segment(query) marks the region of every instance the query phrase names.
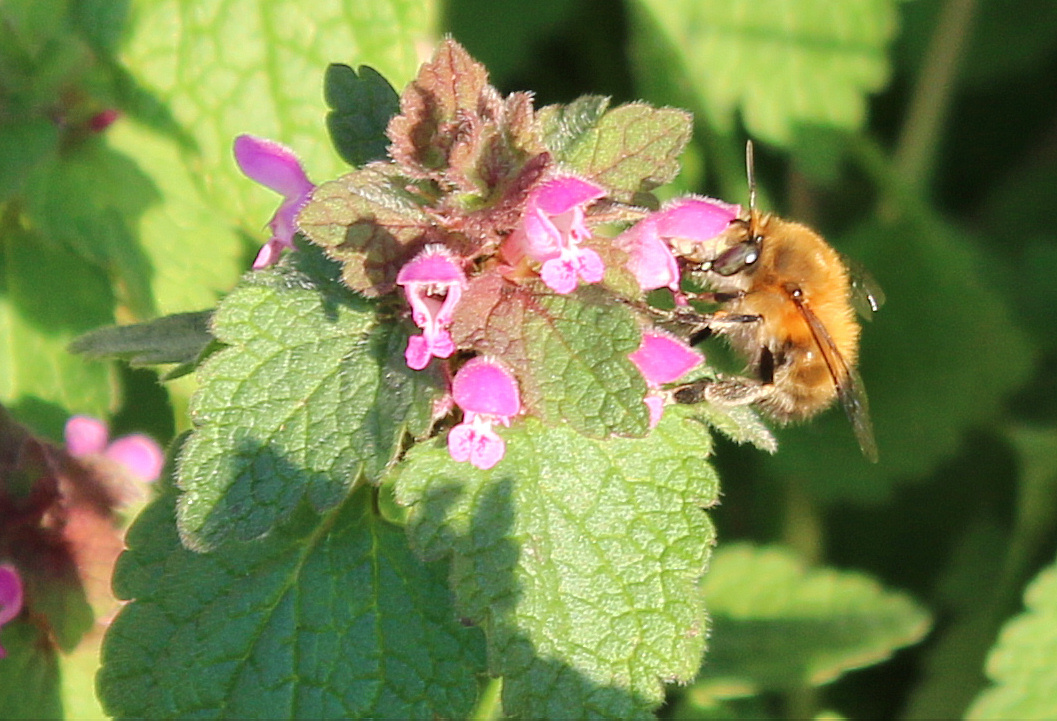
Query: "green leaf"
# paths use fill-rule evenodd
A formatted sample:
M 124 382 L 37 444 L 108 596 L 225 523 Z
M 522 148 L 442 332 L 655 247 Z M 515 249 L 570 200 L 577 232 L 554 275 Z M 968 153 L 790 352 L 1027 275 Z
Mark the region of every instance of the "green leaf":
M 116 593 L 132 602 L 124 607 L 106 635 L 98 684 L 104 707 L 110 715 L 156 718 L 461 718 L 468 715 L 476 695 L 476 675 L 484 664 L 480 631 L 458 623 L 440 565 L 424 565 L 410 552 L 404 532 L 383 521 L 371 511 L 372 488 L 363 487 L 321 518 L 302 506 L 288 524 L 262 541 L 230 543 L 212 553 L 195 553 L 182 547 L 174 524 L 172 495 L 160 499 L 143 513 L 128 535 L 129 550 L 120 558 L 115 577 Z
M 405 190 L 407 180 L 399 176 L 391 165 L 375 163 L 316 187 L 311 199 L 298 215 L 298 225 L 311 241 L 326 249 L 328 255 L 343 263 L 343 279 L 352 288 L 370 297 L 388 292 L 394 288 L 399 268 L 426 244 L 426 231 L 432 223 L 415 198 Z
M 46 119 L 26 119 L 0 125 L 0 203 L 21 190 L 27 178 L 38 167 L 54 160 L 59 148 L 59 130 L 53 120 Z
M 706 428 L 679 408 L 669 408 L 649 438 L 591 440 L 566 427 L 546 427 L 529 417 L 500 432 L 506 443 L 506 457 L 487 472 L 453 461 L 441 442 L 413 447 L 396 475 L 396 499 L 410 508 L 408 529 L 414 546 L 428 559 L 451 555 L 451 578 L 460 612 L 483 626 L 488 640 L 489 672 L 503 677 L 503 704 L 506 714 L 531 718 L 605 717 L 614 718 L 644 717 L 663 700 L 663 681 L 687 680 L 696 672 L 704 645 L 705 617 L 695 585 L 705 569 L 715 534 L 704 510 L 717 502 L 717 478 L 704 460 L 712 447 Z
M 50 163 L 43 164 L 25 182 L 25 210 L 30 220 L 43 236 L 51 241 L 65 244 L 88 261 L 99 265 L 116 276 L 118 287 L 124 290 L 129 306 L 138 317 L 153 315 L 154 304 L 150 289 L 151 267 L 133 231 L 145 210 L 161 200 L 152 182 L 131 159 L 96 140 L 85 144 Z
M 369 66 L 360 66 L 359 75 L 349 66 L 341 64 L 331 64 L 327 69 L 324 81 L 324 92 L 328 106 L 333 109 L 327 114 L 326 122 L 334 147 L 342 158 L 351 165 L 360 166 L 372 161 L 386 159 L 389 140 L 385 133 L 389 119 L 399 111 L 399 98 L 396 92 L 384 77 Z
M 8 226 L 0 228 L 0 402 L 8 406 L 17 417 L 41 432 L 56 438 L 61 437 L 63 423 L 70 412 L 104 416 L 111 403 L 112 386 L 109 367 L 68 354 L 65 347 L 77 336 L 93 328 L 113 322 L 113 299 L 107 278 L 99 269 L 88 265 L 64 248 L 49 244 L 36 234 Z
M 46 632 L 28 620 L 18 620 L 0 628 L 0 643 L 7 652 L 7 657 L 0 661 L 0 709 L 4 718 L 13 719 L 37 719 L 64 718 L 60 692 L 60 679 L 57 654 L 54 645 L 50 643 Z
M 849 670 L 884 661 L 898 648 L 919 641 L 930 627 L 929 614 L 906 595 L 883 589 L 875 580 L 863 574 L 825 569 L 809 569 L 793 554 L 781 548 L 760 548 L 741 543 L 718 548 L 701 589 L 712 618 L 709 652 L 695 689 L 718 698 L 754 695 L 761 692 L 828 683 Z
M 188 364 L 197 361 L 214 340 L 210 330 L 210 322 L 214 311 L 208 310 L 167 316 L 143 323 L 107 327 L 94 330 L 75 339 L 69 346 L 70 352 L 84 355 L 89 358 L 125 358 L 133 367 L 171 363 Z
M 523 406 L 549 424 L 567 423 L 585 436 L 601 438 L 611 435 L 642 436 L 648 431 L 649 414 L 643 400 L 647 388 L 641 374 L 627 356 L 639 347 L 641 340 L 639 327 L 628 309 L 607 300 L 598 288 L 582 287 L 570 295 L 556 295 L 536 286 L 539 292 L 511 284 L 495 274 L 476 278 L 463 295 L 453 317 L 451 332 L 456 345 L 499 358 L 513 370 L 519 381 Z
M 819 125 L 850 130 L 859 129 L 865 120 L 867 95 L 884 87 L 889 73 L 885 51 L 897 28 L 896 4 L 891 0 L 857 0 L 835 3 L 825 0 L 805 0 L 794 3 L 787 0 L 637 0 L 632 5 L 634 49 L 640 60 L 638 81 L 649 97 L 665 102 L 700 108 L 711 127 L 730 134 L 735 116 L 739 112 L 750 135 L 778 145 L 789 146 L 798 127 Z
M 587 96 L 565 106 L 548 106 L 540 110 L 539 116 L 547 146 L 558 161 L 571 170 L 606 187 L 612 197 L 629 202 L 636 193 L 649 191 L 672 180 L 679 172 L 679 156 L 691 138 L 693 117 L 685 111 L 674 108 L 654 108 L 644 103 L 625 104 L 606 111 L 609 99 Z
M 350 292 L 337 281 L 337 266 L 323 259 L 317 249 L 308 247 L 291 255 L 289 263 L 270 270 L 253 272 L 217 307 L 213 330 L 218 341 L 230 346 L 212 355 L 197 372 L 201 386 L 192 399 L 190 411 L 195 430 L 180 457 L 178 483 L 185 492 L 179 502 L 179 522 L 184 541 L 194 548 L 207 548 L 229 537 L 246 539 L 265 534 L 306 499 L 320 512 L 336 505 L 361 475 L 376 482 L 399 453 L 405 430 L 419 435 L 428 428 L 432 401 L 441 386 L 437 373 L 409 371 L 402 356 L 408 337 L 403 324 L 379 322 L 377 305 Z
M 1057 717 L 1057 697 L 1053 694 L 1057 679 L 1057 577 L 1057 565 L 1051 565 L 1042 571 L 1030 585 L 1025 594 L 1025 611 L 1005 625 L 987 660 L 986 672 L 994 684 L 978 697 L 967 713 L 967 718 L 976 719 L 1049 718 Z

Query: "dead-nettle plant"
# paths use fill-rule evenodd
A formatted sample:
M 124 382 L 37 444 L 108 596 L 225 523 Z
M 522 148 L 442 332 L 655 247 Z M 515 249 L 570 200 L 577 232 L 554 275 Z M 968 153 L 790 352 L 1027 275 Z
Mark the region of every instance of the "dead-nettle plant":
M 372 69 L 333 65 L 327 73 L 328 128 L 351 173 L 315 186 L 288 147 L 246 134 L 234 140 L 235 159 L 246 175 L 283 195 L 268 241 L 239 285 L 213 311 L 100 332 L 81 341 L 81 349 L 179 364 L 174 374 L 195 371 L 199 385 L 190 407 L 193 429 L 175 445 L 169 484 L 132 527 L 114 579 L 118 596 L 130 600 L 107 633 L 99 686 L 106 709 L 116 715 L 463 717 L 472 711 L 484 676 L 501 677 L 505 713 L 535 717 L 648 715 L 664 699 L 664 684 L 691 681 L 700 667 L 709 627 L 699 586 L 715 536 L 706 510 L 719 498 L 709 428 L 773 451 L 770 433 L 748 409 L 671 403 L 674 385 L 715 375 L 673 320 L 694 316 L 672 245 L 708 244 L 742 214 L 737 206 L 694 195 L 659 204 L 650 192 L 673 179 L 693 125 L 687 112 L 635 103 L 612 107 L 600 96 L 537 109 L 526 92 L 502 97 L 489 83 L 484 67 L 448 39 L 400 96 Z M 650 310 L 667 294 L 669 311 Z

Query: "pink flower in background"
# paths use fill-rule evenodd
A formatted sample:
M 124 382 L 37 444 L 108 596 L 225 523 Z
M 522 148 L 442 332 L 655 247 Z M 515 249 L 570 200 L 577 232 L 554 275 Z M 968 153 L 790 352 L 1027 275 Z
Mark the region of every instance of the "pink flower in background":
M 273 235 L 262 248 L 253 264 L 254 270 L 267 267 L 277 262 L 283 248 L 294 249 L 293 238 L 297 231 L 296 218 L 298 213 L 307 202 L 315 187 L 307 177 L 297 156 L 291 149 L 277 142 L 244 133 L 234 140 L 234 153 L 237 164 L 243 173 L 251 179 L 282 195 L 284 200 L 268 224 Z
M 134 434 L 122 437 L 108 444 L 109 432 L 105 422 L 86 416 L 73 416 L 67 422 L 65 429 L 66 450 L 72 457 L 79 458 L 95 455 L 100 455 L 122 466 L 132 475 L 146 483 L 158 479 L 164 464 L 164 454 L 159 444 L 144 434 Z
M 541 184 L 529 196 L 521 223 L 503 245 L 503 255 L 510 264 L 518 264 L 524 257 L 541 264 L 540 275 L 545 284 L 557 293 L 566 294 L 576 289 L 579 280 L 589 283 L 601 282 L 604 272 L 604 264 L 596 252 L 579 244 L 591 235 L 585 224 L 584 206 L 604 196 L 606 191 L 600 186 L 573 176 L 563 176 Z
M 643 332 L 642 342 L 639 348 L 628 356 L 641 372 L 650 390 L 644 400 L 650 412 L 650 428 L 655 427 L 659 421 L 663 412 L 664 397 L 659 391 L 660 386 L 677 380 L 703 362 L 703 357 L 682 340 L 656 329 L 650 329 Z
M 412 309 L 412 319 L 424 332 L 420 335 L 410 337 L 405 353 L 406 364 L 415 371 L 426 367 L 432 357 L 447 358 L 454 354 L 455 347 L 448 329 L 456 306 L 467 284 L 466 277 L 460 264 L 443 245 L 429 245 L 402 267 L 397 276 L 397 284 L 403 286 L 406 297 Z
M 452 393 L 455 402 L 464 412 L 464 420 L 450 430 L 448 437 L 448 448 L 453 459 L 460 462 L 468 461 L 475 467 L 486 470 L 497 464 L 505 454 L 505 441 L 491 428 L 497 423 L 508 426 L 511 418 L 522 411 L 517 381 L 511 373 L 497 361 L 484 357 L 476 357 L 467 362 L 453 378 Z
M 672 201 L 662 209 L 649 215 L 614 240 L 615 245 L 628 253 L 628 268 L 636 278 L 643 291 L 666 287 L 678 293 L 680 279 L 679 268 L 671 249 L 672 241 L 680 239 L 691 244 L 708 241 L 723 232 L 738 215 L 740 207 L 709 198 L 689 196 Z
M 23 600 L 23 591 L 21 577 L 13 565 L 5 563 L 0 565 L 0 628 L 18 616 L 21 611 Z M 0 645 L 0 659 L 6 657 L 6 650 Z

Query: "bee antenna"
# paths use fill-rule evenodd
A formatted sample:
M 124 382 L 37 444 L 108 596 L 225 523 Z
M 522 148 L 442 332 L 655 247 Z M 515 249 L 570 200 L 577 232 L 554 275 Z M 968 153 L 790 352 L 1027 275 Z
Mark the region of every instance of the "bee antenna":
M 749 188 L 749 205 L 750 217 L 754 216 L 756 205 L 756 186 L 754 166 L 754 148 L 752 140 L 748 139 L 746 145 L 746 159 L 747 177 Z

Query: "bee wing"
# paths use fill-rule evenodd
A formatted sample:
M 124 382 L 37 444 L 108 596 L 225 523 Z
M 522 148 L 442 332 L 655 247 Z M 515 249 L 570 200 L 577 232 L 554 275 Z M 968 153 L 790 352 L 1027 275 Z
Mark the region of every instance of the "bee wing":
M 851 424 L 861 450 L 867 460 L 874 463 L 878 461 L 878 451 L 869 412 L 869 406 L 864 384 L 858 372 L 845 361 L 824 325 L 801 299 L 793 299 L 806 322 L 821 353 L 836 387 L 840 401 Z
M 885 293 L 879 284 L 865 268 L 862 264 L 842 254 L 842 260 L 849 274 L 852 305 L 860 316 L 867 320 L 872 320 L 873 313 L 878 311 L 884 304 L 886 300 Z

